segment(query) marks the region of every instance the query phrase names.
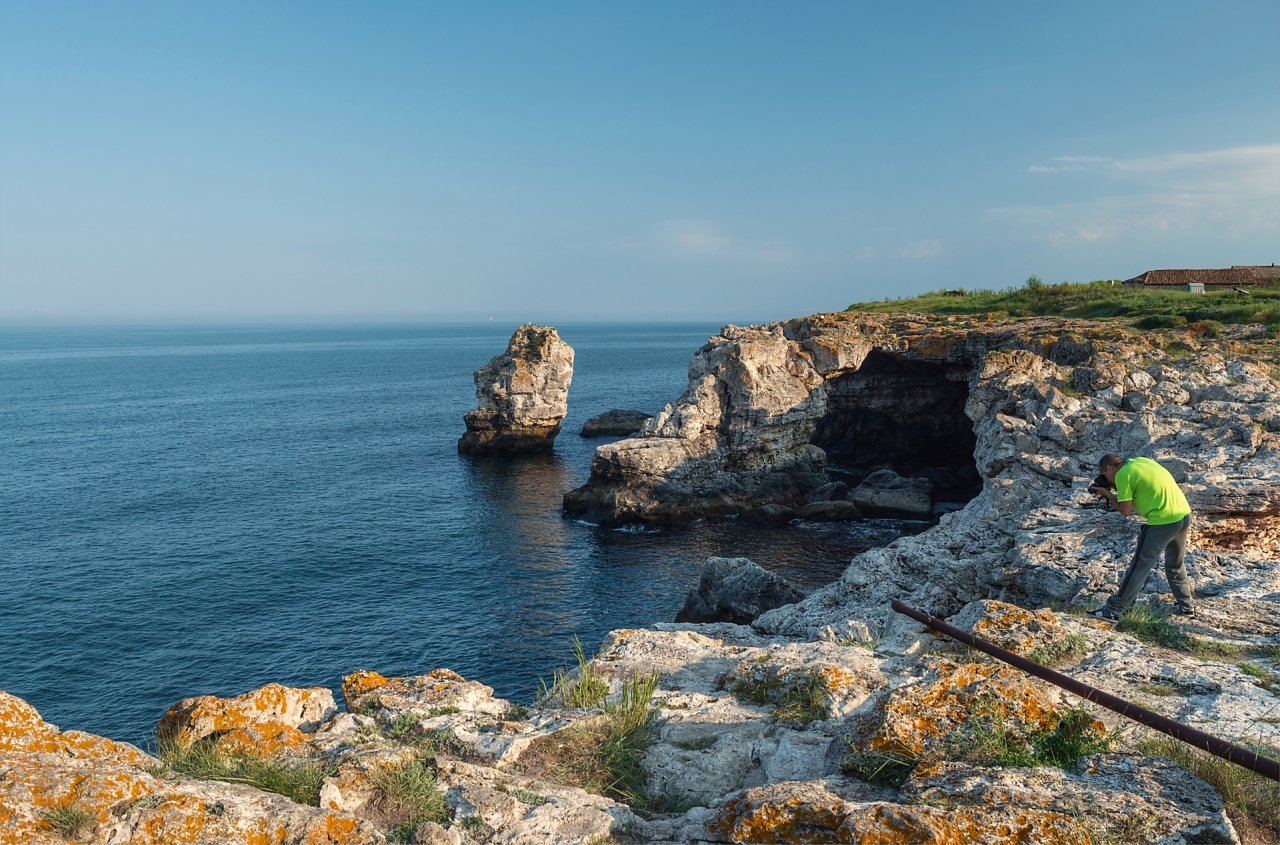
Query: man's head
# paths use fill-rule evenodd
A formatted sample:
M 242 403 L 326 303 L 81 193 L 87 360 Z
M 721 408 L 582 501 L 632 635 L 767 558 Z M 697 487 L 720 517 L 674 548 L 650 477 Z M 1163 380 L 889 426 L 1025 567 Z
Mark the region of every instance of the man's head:
M 1116 474 L 1120 468 L 1124 465 L 1124 459 L 1114 454 L 1106 454 L 1100 459 L 1098 467 L 1101 475 L 1107 480 L 1109 486 L 1114 487 Z

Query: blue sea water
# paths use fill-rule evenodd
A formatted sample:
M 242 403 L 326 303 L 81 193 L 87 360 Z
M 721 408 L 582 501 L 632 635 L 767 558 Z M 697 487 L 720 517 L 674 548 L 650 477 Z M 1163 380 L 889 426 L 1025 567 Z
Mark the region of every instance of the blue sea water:
M 443 665 L 495 687 L 497 694 L 523 701 L 569 656 L 575 633 L 591 648 L 611 629 L 671 620 L 709 555 L 746 555 L 810 588 L 837 577 L 854 553 L 897 537 L 904 526 L 888 522 L 753 529 L 728 520 L 657 532 L 610 530 L 561 517 L 561 494 L 585 481 L 595 445 L 577 434 L 586 417 L 617 406 L 655 412 L 683 390 L 689 358 L 719 326 L 691 324 L 561 325 L 561 334 L 577 351 L 569 414 L 553 453 L 478 459 L 456 454 L 463 413 L 475 405 L 472 371 L 503 350 L 513 325 L 455 326 L 5 329 L 0 334 L 0 688 L 30 701 L 51 723 L 144 743 L 156 718 L 182 696 L 239 694 L 267 682 L 338 687 L 342 676 L 358 669 L 418 674 Z

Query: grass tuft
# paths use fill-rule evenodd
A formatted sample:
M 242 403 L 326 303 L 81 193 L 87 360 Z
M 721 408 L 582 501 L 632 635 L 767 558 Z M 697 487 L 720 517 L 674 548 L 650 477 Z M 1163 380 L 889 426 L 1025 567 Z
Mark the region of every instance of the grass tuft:
M 383 733 L 386 739 L 393 741 L 398 741 L 412 735 L 416 730 L 421 720 L 420 716 L 415 713 L 406 712 L 398 714 L 395 718 L 387 727 Z
M 44 811 L 43 818 L 46 824 L 65 838 L 77 838 L 87 832 L 96 824 L 97 818 L 93 812 L 81 806 L 73 800 L 69 800 L 61 804 Z
M 417 754 L 423 757 L 432 757 L 443 754 L 459 757 L 465 757 L 471 752 L 471 746 L 459 738 L 450 728 L 439 728 L 426 732 L 412 743 L 412 747 Z
M 1280 679 L 1269 671 L 1250 663 L 1241 662 L 1238 666 L 1244 674 L 1256 679 L 1263 688 L 1273 692 L 1280 690 Z
M 816 671 L 808 671 L 794 681 L 785 680 L 771 673 L 759 681 L 740 677 L 730 686 L 730 692 L 741 702 L 773 706 L 771 717 L 778 721 L 803 725 L 828 718 L 829 687 L 824 677 Z
M 841 759 L 841 768 L 843 772 L 866 782 L 882 786 L 900 787 L 907 780 L 917 764 L 916 760 L 901 755 L 865 750 L 855 749 Z M 851 740 L 846 736 L 846 741 L 853 747 Z
M 970 721 L 946 738 L 945 748 L 948 758 L 983 765 L 1010 766 L 1038 766 L 1049 765 L 1073 771 L 1082 756 L 1108 751 L 1112 741 L 1082 706 L 1064 711 L 1053 729 L 1032 729 L 1006 721 L 1003 708 L 991 696 L 983 696 L 973 707 Z
M 1049 644 L 1033 651 L 1027 655 L 1028 659 L 1045 666 L 1053 666 L 1061 664 L 1082 656 L 1088 653 L 1088 641 L 1082 634 L 1071 634 L 1065 640 Z
M 659 800 L 648 792 L 646 774 L 640 765 L 640 758 L 651 743 L 655 711 L 653 698 L 659 680 L 657 675 L 636 675 L 624 682 L 616 696 L 601 703 L 605 717 L 586 721 L 536 740 L 521 756 L 518 766 L 526 772 L 609 796 L 641 809 L 652 805 Z
M 1186 636 L 1175 626 L 1168 622 L 1170 611 L 1163 608 L 1156 602 L 1136 602 L 1122 613 L 1116 625 L 1117 630 L 1129 634 L 1142 641 L 1170 648 L 1186 648 Z
M 555 706 L 574 709 L 585 709 L 599 706 L 609 693 L 609 685 L 595 666 L 586 658 L 583 646 L 579 638 L 574 635 L 574 654 L 578 665 L 576 676 L 569 671 L 556 669 L 550 687 L 543 681 L 538 703 L 543 706 Z
M 248 784 L 264 791 L 280 794 L 298 803 L 318 806 L 320 789 L 324 778 L 337 772 L 333 762 L 314 758 L 303 758 L 288 760 L 271 760 L 239 754 L 226 754 L 208 742 L 199 742 L 184 746 L 173 742 L 162 742 L 159 747 L 159 757 L 169 770 L 198 779 Z
M 1138 689 L 1146 694 L 1159 697 L 1166 697 L 1175 695 L 1178 691 L 1174 686 L 1164 683 L 1152 683 L 1148 684 L 1139 684 Z
M 1153 735 L 1139 743 L 1138 749 L 1143 755 L 1165 757 L 1179 764 L 1210 785 L 1222 796 L 1235 823 L 1239 826 L 1239 819 L 1243 818 L 1268 831 L 1274 836 L 1280 837 L 1280 784 L 1235 764 L 1196 749 L 1170 737 Z M 1278 749 L 1258 747 L 1257 752 L 1268 756 L 1278 756 Z
M 424 822 L 444 823 L 448 821 L 449 808 L 437 784 L 433 770 L 422 760 L 415 758 L 399 764 L 379 767 L 370 772 L 369 779 L 377 793 L 380 808 L 388 817 L 405 819 L 393 829 L 393 838 L 411 833 Z

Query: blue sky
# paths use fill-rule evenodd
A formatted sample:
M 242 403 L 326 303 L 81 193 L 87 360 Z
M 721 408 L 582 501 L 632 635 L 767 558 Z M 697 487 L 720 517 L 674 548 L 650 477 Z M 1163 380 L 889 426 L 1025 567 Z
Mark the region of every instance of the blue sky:
M 1280 262 L 1280 3 L 510 3 L 404 4 L 70 3 L 5 1 L 0 4 L 0 319 L 9 322 L 300 320 L 778 319 L 947 286 L 1005 287 L 1036 273 L 1050 281 L 1129 277 L 1147 269 Z

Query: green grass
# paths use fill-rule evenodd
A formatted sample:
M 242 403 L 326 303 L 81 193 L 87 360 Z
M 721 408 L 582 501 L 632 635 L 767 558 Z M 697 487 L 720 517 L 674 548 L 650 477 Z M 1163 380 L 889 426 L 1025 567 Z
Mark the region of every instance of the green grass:
M 794 679 L 784 680 L 772 673 L 759 680 L 739 678 L 730 686 L 730 692 L 741 702 L 772 706 L 771 718 L 780 722 L 802 725 L 828 718 L 829 688 L 824 678 L 817 672 L 809 671 Z
M 1163 683 L 1153 683 L 1149 684 L 1139 684 L 1138 689 L 1146 694 L 1159 697 L 1166 697 L 1175 695 L 1178 691 L 1174 686 Z
M 1280 679 L 1267 670 L 1250 663 L 1244 662 L 1237 664 L 1241 671 L 1259 681 L 1259 685 L 1268 690 L 1274 692 L 1280 689 Z
M 437 755 L 444 754 L 460 757 L 466 757 L 471 750 L 471 746 L 462 740 L 451 730 L 447 728 L 438 728 L 427 732 L 413 741 L 412 746 L 417 754 L 424 757 L 433 757 Z
M 547 803 L 551 800 L 546 797 L 522 788 L 514 788 L 509 790 L 509 794 L 514 798 L 524 804 L 535 806 Z
M 659 680 L 657 675 L 636 675 L 624 682 L 616 695 L 600 703 L 605 718 L 586 721 L 536 740 L 521 756 L 518 766 L 526 772 L 609 796 L 642 810 L 660 800 L 648 792 L 646 775 L 639 761 L 652 741 L 652 728 L 656 715 L 654 697 Z
M 406 712 L 398 714 L 382 733 L 387 740 L 398 741 L 412 735 L 416 730 L 421 720 L 418 714 Z
M 855 303 L 847 310 L 886 313 L 923 313 L 965 315 L 992 313 L 1017 317 L 1056 316 L 1083 318 L 1123 318 L 1136 321 L 1150 320 L 1150 329 L 1193 323 L 1241 324 L 1246 323 L 1280 324 L 1280 288 L 1272 286 L 1250 288 L 1251 296 L 1243 298 L 1230 290 L 1197 294 L 1178 290 L 1158 291 L 1128 288 L 1105 281 L 1049 285 L 1029 280 L 1026 286 L 999 291 L 985 290 L 964 291 L 963 296 L 945 296 L 945 289 L 910 298 L 879 302 Z
M 320 788 L 324 778 L 337 772 L 333 762 L 312 758 L 285 760 L 269 760 L 245 755 L 227 754 L 208 743 L 199 742 L 186 746 L 170 742 L 160 743 L 158 756 L 169 770 L 195 778 L 247 784 L 266 791 L 282 795 L 298 803 L 318 806 Z
M 976 702 L 967 723 L 947 737 L 944 744 L 946 756 L 952 759 L 981 765 L 1021 767 L 1050 765 L 1073 771 L 1081 756 L 1108 751 L 1112 740 L 1103 732 L 1098 731 L 1091 716 L 1083 707 L 1069 709 L 1062 714 L 1053 729 L 1032 729 L 1006 720 L 1002 709 L 993 698 L 985 697 Z
M 717 743 L 719 737 L 711 736 L 704 736 L 693 739 L 672 741 L 672 745 L 677 748 L 687 751 L 701 751 L 709 749 Z
M 1150 756 L 1163 756 L 1181 765 L 1214 788 L 1222 797 L 1238 827 L 1240 816 L 1269 831 L 1275 836 L 1280 836 L 1280 784 L 1230 762 L 1198 750 L 1170 737 L 1155 734 L 1138 744 L 1139 753 Z M 1272 757 L 1280 756 L 1280 749 L 1259 747 L 1257 752 Z
M 568 670 L 556 670 L 552 682 L 549 686 L 542 680 L 539 701 L 541 706 L 581 709 L 597 707 L 603 702 L 609 692 L 609 684 L 586 656 L 580 639 L 575 634 L 574 641 L 574 652 L 577 665 L 577 675 Z
M 418 826 L 425 822 L 444 823 L 448 821 L 449 808 L 436 782 L 434 772 L 426 762 L 415 757 L 400 764 L 375 768 L 369 773 L 369 779 L 378 795 L 381 810 L 387 815 L 405 819 L 392 829 L 392 841 L 408 841 Z
M 61 835 L 67 838 L 77 837 L 85 833 L 96 824 L 97 819 L 94 813 L 71 800 L 45 811 L 42 816 L 46 824 Z
M 524 721 L 528 716 L 529 709 L 526 705 L 512 704 L 503 711 L 498 718 L 502 721 L 519 722 Z
M 1170 648 L 1185 648 L 1187 638 L 1178 628 L 1168 622 L 1170 612 L 1154 602 L 1137 602 L 1122 613 L 1115 628 L 1142 641 Z
M 899 755 L 866 750 L 858 750 L 846 736 L 853 750 L 842 758 L 841 767 L 843 772 L 866 782 L 877 785 L 899 787 L 909 778 L 917 763 L 914 759 Z
M 1028 659 L 1045 666 L 1054 666 L 1064 663 L 1088 653 L 1088 641 L 1082 634 L 1071 634 L 1064 640 L 1046 645 L 1033 651 L 1027 655 Z

